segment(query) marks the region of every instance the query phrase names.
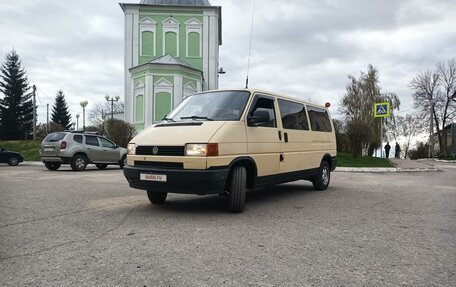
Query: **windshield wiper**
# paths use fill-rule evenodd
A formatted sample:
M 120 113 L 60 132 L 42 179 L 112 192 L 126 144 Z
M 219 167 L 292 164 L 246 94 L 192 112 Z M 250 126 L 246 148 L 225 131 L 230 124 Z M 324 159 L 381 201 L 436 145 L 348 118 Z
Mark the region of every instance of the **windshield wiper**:
M 205 120 L 212 121 L 214 120 L 205 116 L 199 116 L 193 115 L 195 116 L 190 116 L 180 117 L 180 119 L 185 119 L 200 120 Z
M 162 120 L 171 121 L 171 122 L 175 122 L 174 119 L 165 117 L 163 118 L 162 119 Z

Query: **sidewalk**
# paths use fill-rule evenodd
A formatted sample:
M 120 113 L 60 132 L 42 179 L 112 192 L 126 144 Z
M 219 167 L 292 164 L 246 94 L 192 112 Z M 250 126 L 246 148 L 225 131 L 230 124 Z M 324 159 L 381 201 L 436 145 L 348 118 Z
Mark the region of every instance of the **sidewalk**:
M 349 167 L 337 167 L 335 171 L 338 172 L 353 172 L 376 173 L 399 172 L 425 172 L 434 171 L 432 172 L 439 171 L 437 167 L 433 165 L 434 161 L 430 160 L 423 160 L 417 161 L 419 160 L 401 159 L 396 159 L 391 158 L 389 159 L 395 167 L 391 168 L 367 168 L 361 167 L 363 168 Z

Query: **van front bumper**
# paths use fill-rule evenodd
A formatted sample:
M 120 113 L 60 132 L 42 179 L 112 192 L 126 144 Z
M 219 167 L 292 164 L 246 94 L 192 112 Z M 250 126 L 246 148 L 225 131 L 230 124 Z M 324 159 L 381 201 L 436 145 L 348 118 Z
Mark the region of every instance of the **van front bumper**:
M 130 187 L 138 189 L 161 192 L 191 194 L 219 194 L 224 192 L 225 190 L 227 178 L 229 174 L 229 168 L 223 168 L 199 170 L 191 169 L 192 170 L 178 169 L 165 169 L 129 166 L 125 166 L 122 171 L 128 182 Z M 158 175 L 166 175 L 166 182 L 162 182 L 145 180 L 140 179 L 141 174 Z

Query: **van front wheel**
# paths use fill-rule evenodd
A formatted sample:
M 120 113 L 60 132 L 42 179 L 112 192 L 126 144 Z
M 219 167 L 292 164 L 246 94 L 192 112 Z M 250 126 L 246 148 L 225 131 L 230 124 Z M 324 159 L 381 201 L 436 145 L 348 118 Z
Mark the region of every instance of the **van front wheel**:
M 229 201 L 229 210 L 234 213 L 239 213 L 243 211 L 245 206 L 246 193 L 247 177 L 247 173 L 245 167 L 241 166 L 235 166 L 232 172 L 231 180 L 228 187 Z
M 147 193 L 148 199 L 149 199 L 151 203 L 156 204 L 163 204 L 165 201 L 167 197 L 167 192 L 155 192 L 148 190 L 147 189 Z
M 330 170 L 329 165 L 327 161 L 322 161 L 322 162 L 320 166 L 318 174 L 312 179 L 313 186 L 315 190 L 325 190 L 329 186 L 330 178 Z

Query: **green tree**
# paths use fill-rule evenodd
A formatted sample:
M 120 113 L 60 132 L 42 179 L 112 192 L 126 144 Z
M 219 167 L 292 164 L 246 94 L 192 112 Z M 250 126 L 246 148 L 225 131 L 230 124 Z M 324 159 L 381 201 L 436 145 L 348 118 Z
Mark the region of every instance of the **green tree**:
M 62 90 L 58 90 L 55 100 L 55 103 L 52 109 L 51 116 L 52 123 L 53 122 L 59 124 L 65 128 L 65 129 L 69 129 L 71 126 L 71 116 L 68 110 L 68 108 L 67 104 L 65 100 L 65 96 Z
M 4 97 L 0 99 L 0 139 L 11 140 L 24 139 L 32 132 L 33 120 L 33 105 L 31 97 L 32 96 L 29 92 L 29 85 L 25 70 L 21 66 L 21 62 L 18 55 L 15 50 L 13 50 L 5 56 L 7 57 L 0 67 L 0 91 Z
M 346 87 L 346 93 L 342 99 L 341 106 L 341 112 L 344 114 L 347 125 L 347 134 L 350 140 L 352 153 L 355 156 L 361 155 L 362 150 L 367 150 L 369 156 L 373 155 L 374 150 L 380 147 L 381 122 L 380 118 L 374 118 L 373 113 L 374 104 L 381 102 L 389 102 L 392 110 L 399 109 L 400 103 L 399 99 L 395 93 L 382 93 L 379 85 L 378 72 L 372 65 L 369 65 L 367 73 L 362 72 L 358 79 L 351 75 L 348 76 L 350 81 Z M 369 129 L 367 131 L 362 129 Z

